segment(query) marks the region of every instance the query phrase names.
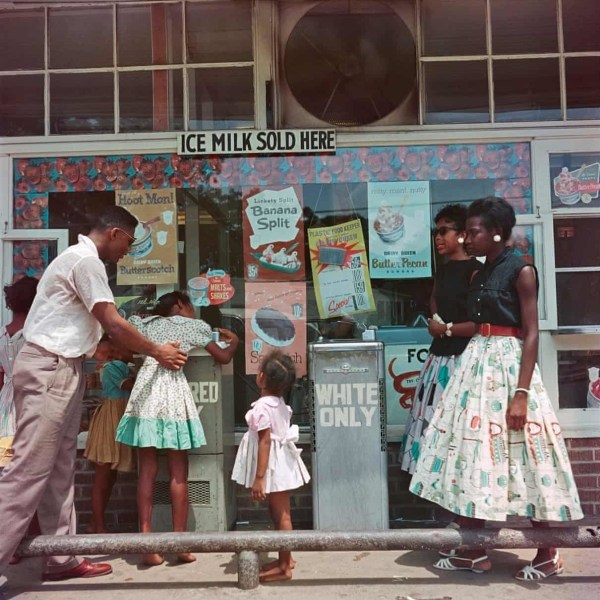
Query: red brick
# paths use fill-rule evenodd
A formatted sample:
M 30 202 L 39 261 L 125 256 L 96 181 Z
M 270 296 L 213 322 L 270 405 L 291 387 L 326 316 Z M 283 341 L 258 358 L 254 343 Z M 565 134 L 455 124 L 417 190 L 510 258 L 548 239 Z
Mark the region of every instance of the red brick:
M 597 474 L 600 469 L 600 465 L 592 463 L 572 463 L 573 474 Z
M 570 450 L 569 453 L 570 460 L 573 462 L 590 462 L 594 460 L 594 451 L 591 449 L 578 449 L 576 450 Z
M 593 503 L 583 503 L 582 502 L 581 507 L 585 516 L 588 517 L 593 516 L 600 513 L 597 510 L 599 506 Z
M 600 437 L 596 437 L 594 438 L 570 438 L 568 441 L 570 447 L 577 448 L 600 448 Z
M 582 503 L 589 502 L 600 503 L 600 490 L 596 489 L 597 490 L 587 490 L 579 490 L 579 496 Z
M 575 477 L 575 479 L 578 489 L 590 489 L 594 490 L 598 488 L 598 477 L 594 475 L 589 475 L 581 476 L 582 475 Z

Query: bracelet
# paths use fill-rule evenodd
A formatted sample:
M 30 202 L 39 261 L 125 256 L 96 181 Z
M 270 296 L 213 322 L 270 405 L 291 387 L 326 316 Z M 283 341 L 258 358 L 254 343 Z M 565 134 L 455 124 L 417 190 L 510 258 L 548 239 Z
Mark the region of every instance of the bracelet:
M 527 394 L 529 397 L 530 390 L 525 388 L 519 387 L 515 389 L 515 393 L 518 392 L 523 392 Z

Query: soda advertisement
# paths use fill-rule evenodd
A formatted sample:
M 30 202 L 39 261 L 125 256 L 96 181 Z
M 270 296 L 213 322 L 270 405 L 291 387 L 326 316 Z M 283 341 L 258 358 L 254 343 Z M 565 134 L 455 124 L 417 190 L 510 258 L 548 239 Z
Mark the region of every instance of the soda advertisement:
M 313 228 L 308 230 L 309 246 L 316 300 L 320 318 L 327 318 L 374 311 L 375 305 L 370 280 L 365 244 L 360 220 L 356 219 L 339 225 L 329 227 Z
M 245 277 L 246 281 L 281 281 L 304 280 L 305 276 L 304 251 L 304 230 L 302 220 L 302 186 L 289 186 L 284 188 L 275 187 L 267 189 L 244 189 L 242 198 L 243 234 Z
M 372 278 L 393 279 L 432 277 L 432 267 L 431 236 L 423 233 L 429 231 L 431 227 L 429 182 L 368 182 L 369 248 L 369 265 Z
M 270 283 L 246 282 L 245 289 L 246 323 L 245 334 L 246 374 L 256 374 L 262 357 L 273 349 L 278 349 L 291 356 L 296 366 L 297 377 L 301 377 L 307 373 L 306 360 L 307 343 L 306 334 L 306 286 L 304 282 L 290 282 L 284 286 L 275 282 Z
M 175 189 L 150 189 L 148 190 L 121 190 L 115 192 L 115 201 L 117 206 L 122 206 L 131 212 L 139 221 L 134 233 L 135 239 L 127 255 L 117 265 L 117 285 L 138 284 L 165 284 L 178 282 L 177 229 L 177 211 Z
M 582 209 L 600 207 L 600 154 L 569 153 L 550 155 L 550 174 L 552 185 L 552 208 L 565 208 Z

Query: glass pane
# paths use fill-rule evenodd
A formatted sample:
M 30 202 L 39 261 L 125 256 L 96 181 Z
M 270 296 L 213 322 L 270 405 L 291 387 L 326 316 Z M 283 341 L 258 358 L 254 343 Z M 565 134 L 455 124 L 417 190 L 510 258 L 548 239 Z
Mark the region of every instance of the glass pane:
M 113 65 L 112 20 L 112 8 L 106 7 L 90 6 L 92 7 L 49 9 L 49 54 L 50 68 L 79 68 L 108 67 Z
M 600 119 L 600 57 L 566 58 L 567 119 Z
M 491 5 L 492 31 L 492 49 L 494 54 L 512 54 L 554 52 L 558 52 L 558 44 L 556 3 L 545 0 L 492 0 Z
M 120 132 L 183 130 L 183 81 L 182 70 L 166 71 L 154 71 L 126 72 L 119 73 Z
M 467 62 L 458 62 L 428 63 L 424 65 L 426 97 L 426 107 L 425 124 L 489 122 L 489 112 L 487 66 L 485 61 Z
M 558 326 L 600 325 L 600 304 L 597 300 L 600 296 L 600 272 L 557 272 L 556 277 L 558 320 Z
M 558 58 L 546 59 L 502 60 L 494 61 L 493 68 L 496 117 L 496 122 L 560 120 L 560 112 L 559 63 Z
M 557 154 L 550 154 L 549 174 L 552 185 L 552 191 L 551 202 L 552 208 L 562 208 L 569 207 L 572 211 L 581 210 L 598 209 L 600 205 L 600 152 L 568 152 Z
M 44 69 L 44 9 L 24 10 L 0 12 L 0 70 L 39 69 Z
M 114 117 L 113 96 L 114 90 L 112 73 L 86 73 L 84 74 L 54 74 L 50 76 L 50 113 L 51 133 L 56 134 L 114 132 Z
M 600 3 L 596 0 L 562 0 L 563 28 L 564 48 L 566 52 L 595 51 L 600 51 L 600 37 L 598 34 L 598 27 L 600 23 Z
M 44 75 L 26 75 L 18 76 L 0 76 L 0 136 L 44 135 Z
M 421 12 L 423 55 L 428 56 L 440 56 L 486 54 L 485 0 L 422 0 Z
M 24 276 L 29 276 L 39 278 L 48 265 L 57 255 L 57 240 L 27 240 L 25 241 L 16 241 L 12 242 L 13 252 L 13 282 Z
M 190 129 L 224 129 L 254 126 L 254 114 L 253 71 L 252 67 L 242 68 L 188 69 L 190 104 Z
M 186 3 L 186 39 L 188 63 L 249 61 L 253 60 L 251 3 L 244 0 L 230 1 L 224 2 Z
M 182 28 L 181 4 L 160 4 L 133 6 L 117 6 L 117 28 L 118 64 L 122 66 L 147 65 L 177 64 L 182 62 L 182 42 L 181 38 Z
M 600 380 L 598 376 L 598 368 L 600 368 L 600 350 L 571 350 L 571 351 L 558 351 L 559 408 L 563 409 L 568 408 L 600 408 Z
M 600 218 L 587 217 L 578 219 L 556 219 L 554 223 L 554 240 L 556 268 L 593 267 L 600 267 L 600 244 L 590 244 L 590 240 L 596 239 L 600 226 Z

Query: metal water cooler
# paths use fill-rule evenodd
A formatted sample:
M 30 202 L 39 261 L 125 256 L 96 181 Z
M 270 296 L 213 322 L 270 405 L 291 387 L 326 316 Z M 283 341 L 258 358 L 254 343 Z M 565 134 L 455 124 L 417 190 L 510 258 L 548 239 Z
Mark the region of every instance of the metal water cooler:
M 309 366 L 312 439 L 313 510 L 315 530 L 360 530 L 387 529 L 389 525 L 385 389 L 383 351 L 383 343 L 379 341 L 342 340 L 309 343 Z
M 229 530 L 235 521 L 236 513 L 235 487 L 230 478 L 235 457 L 234 422 L 233 364 L 218 365 L 209 353 L 202 349 L 195 349 L 190 352 L 184 371 L 197 405 L 207 441 L 207 445 L 188 451 L 189 465 L 188 483 L 190 506 L 188 521 L 188 530 L 198 532 L 216 532 Z M 159 469 L 154 489 L 152 525 L 154 531 L 172 531 L 172 521 L 167 458 L 164 453 L 159 453 Z

